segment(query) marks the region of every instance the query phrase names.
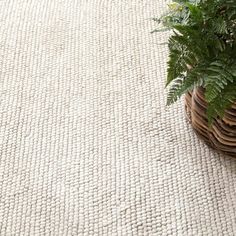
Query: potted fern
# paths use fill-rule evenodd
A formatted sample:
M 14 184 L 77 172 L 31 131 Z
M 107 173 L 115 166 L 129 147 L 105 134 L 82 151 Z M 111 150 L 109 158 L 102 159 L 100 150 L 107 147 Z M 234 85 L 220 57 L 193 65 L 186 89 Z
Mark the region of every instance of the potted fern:
M 207 143 L 219 150 L 236 157 L 236 4 L 235 0 L 174 0 L 169 6 L 169 10 L 163 17 L 154 20 L 162 24 L 162 28 L 153 31 L 173 30 L 168 42 L 169 50 L 169 57 L 167 73 L 167 82 L 166 84 L 169 88 L 167 100 L 168 105 L 172 104 L 184 94 L 187 114 L 194 128 L 200 136 L 204 138 Z

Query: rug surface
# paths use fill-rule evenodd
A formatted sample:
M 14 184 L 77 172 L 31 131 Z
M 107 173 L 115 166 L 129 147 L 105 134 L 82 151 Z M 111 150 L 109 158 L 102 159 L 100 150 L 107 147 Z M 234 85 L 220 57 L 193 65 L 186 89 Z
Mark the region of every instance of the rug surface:
M 0 232 L 0 236 L 69 235 L 141 236 L 172 235 L 236 235 L 236 160 L 216 153 L 200 142 L 185 120 L 182 101 L 169 108 L 165 106 L 166 94 L 164 88 L 166 73 L 167 47 L 164 43 L 167 41 L 168 33 L 149 34 L 157 26 L 149 18 L 162 15 L 166 8 L 166 2 L 162 0 L 39 0 L 0 0 Z

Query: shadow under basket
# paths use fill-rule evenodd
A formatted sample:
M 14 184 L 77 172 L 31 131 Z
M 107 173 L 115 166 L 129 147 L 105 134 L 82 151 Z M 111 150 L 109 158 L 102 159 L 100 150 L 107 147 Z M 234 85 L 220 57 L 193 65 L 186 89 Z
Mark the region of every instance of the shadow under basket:
M 236 157 L 236 102 L 231 109 L 226 110 L 224 117 L 221 119 L 216 119 L 213 123 L 211 129 L 208 125 L 206 113 L 207 104 L 204 98 L 204 88 L 197 88 L 193 92 L 185 94 L 185 107 L 187 118 L 198 135 L 209 145 L 215 149 L 226 154 L 231 156 Z

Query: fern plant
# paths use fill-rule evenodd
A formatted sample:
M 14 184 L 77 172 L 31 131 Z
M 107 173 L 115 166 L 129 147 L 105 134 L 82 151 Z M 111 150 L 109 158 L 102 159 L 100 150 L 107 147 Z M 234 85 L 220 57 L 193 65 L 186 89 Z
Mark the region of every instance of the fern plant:
M 166 84 L 169 88 L 167 102 L 168 105 L 173 103 L 184 94 L 200 86 L 204 88 L 205 94 L 205 98 L 208 104 L 207 113 L 208 120 L 210 125 L 217 117 L 223 117 L 225 110 L 231 107 L 236 100 L 236 4 L 235 0 L 174 0 L 169 6 L 169 10 L 165 15 L 158 19 L 154 18 L 155 21 L 162 24 L 163 28 L 152 31 L 173 30 L 168 42 L 169 50 L 169 57 L 167 73 L 167 80 Z

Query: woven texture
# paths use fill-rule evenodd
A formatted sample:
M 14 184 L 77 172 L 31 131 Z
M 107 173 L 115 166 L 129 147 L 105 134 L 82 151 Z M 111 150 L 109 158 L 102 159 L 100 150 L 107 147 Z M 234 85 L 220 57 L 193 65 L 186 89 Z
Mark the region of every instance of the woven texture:
M 199 136 L 202 139 L 210 146 L 219 151 L 232 157 L 236 157 L 236 103 L 232 105 L 230 109 L 225 110 L 224 117 L 221 119 L 215 119 L 213 123 L 209 127 L 207 116 L 207 103 L 205 99 L 204 92 L 203 88 L 199 87 L 190 92 L 185 95 L 185 103 L 186 113 L 187 117 L 193 128 Z
M 166 74 L 167 46 L 161 44 L 167 40 L 167 33 L 149 34 L 156 27 L 149 17 L 160 16 L 165 9 L 165 1 L 157 0 L 66 0 L 1 0 L 0 5 L 0 173 L 0 236 L 69 235 L 103 235 L 108 236 L 151 235 L 236 235 L 236 160 L 215 153 L 199 140 L 185 121 L 183 101 L 167 109 L 165 105 L 164 81 Z

